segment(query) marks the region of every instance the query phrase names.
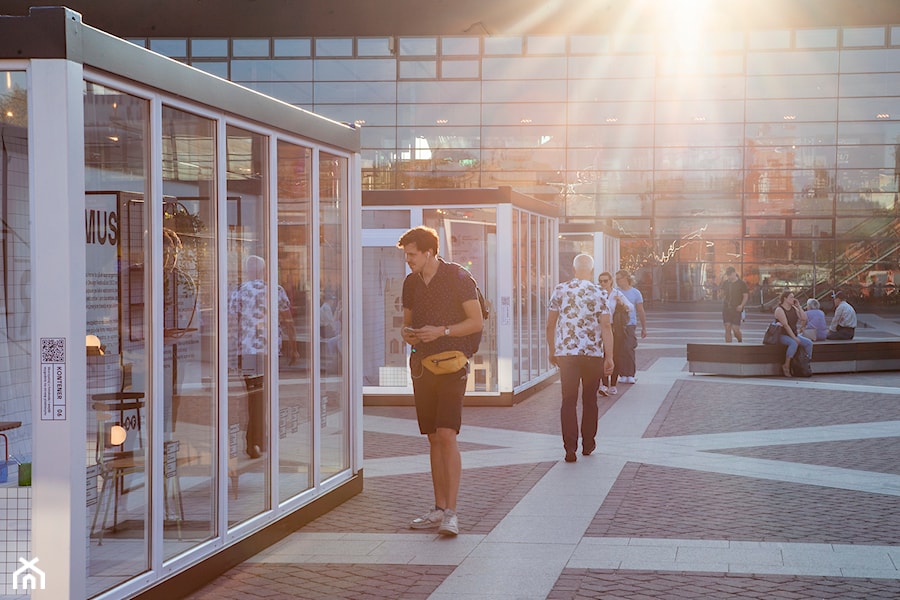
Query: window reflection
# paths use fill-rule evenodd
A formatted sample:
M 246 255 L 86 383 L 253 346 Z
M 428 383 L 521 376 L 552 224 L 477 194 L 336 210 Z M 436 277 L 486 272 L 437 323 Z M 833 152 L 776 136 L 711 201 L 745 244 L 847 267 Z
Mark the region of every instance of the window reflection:
M 295 331 L 295 353 L 292 361 L 290 348 L 284 347 L 292 341 L 282 339 L 282 354 L 278 362 L 278 429 L 279 445 L 278 470 L 280 501 L 284 501 L 313 486 L 311 462 L 312 440 L 311 370 L 313 334 L 310 330 L 312 298 L 311 234 L 310 230 L 312 153 L 310 149 L 279 140 L 277 147 L 277 211 L 278 283 L 285 290 L 290 306 L 290 315 Z
M 245 520 L 269 508 L 269 456 L 270 444 L 269 425 L 271 386 L 267 376 L 269 360 L 276 358 L 269 353 L 269 347 L 280 348 L 282 341 L 293 342 L 295 337 L 288 298 L 281 287 L 272 288 L 278 312 L 277 328 L 279 342 L 269 345 L 269 307 L 271 301 L 266 257 L 268 252 L 267 151 L 268 138 L 228 125 L 226 133 L 228 252 L 227 276 L 228 348 L 228 483 L 229 487 L 228 522 L 230 526 Z
M 172 497 L 164 530 L 163 559 L 169 559 L 216 536 L 217 392 L 217 338 L 216 215 L 215 122 L 169 107 L 162 107 L 162 142 L 163 203 L 160 208 L 163 214 L 163 324 L 164 438 L 167 469 L 167 497 Z
M 147 183 L 149 110 L 148 101 L 87 81 L 84 89 L 85 143 L 86 269 L 87 439 L 88 521 L 90 529 L 87 551 L 87 587 L 92 596 L 149 569 L 149 547 L 150 515 L 147 470 L 150 447 L 151 406 L 148 344 L 150 336 L 147 330 L 150 294 L 149 251 L 146 238 L 149 217 L 145 200 L 148 189 Z
M 349 467 L 349 384 L 343 376 L 345 369 L 347 332 L 344 326 L 346 247 L 345 228 L 348 200 L 348 159 L 322 152 L 319 157 L 320 204 L 319 208 L 320 296 L 317 306 L 319 311 L 320 371 L 321 433 L 321 472 L 323 480 Z

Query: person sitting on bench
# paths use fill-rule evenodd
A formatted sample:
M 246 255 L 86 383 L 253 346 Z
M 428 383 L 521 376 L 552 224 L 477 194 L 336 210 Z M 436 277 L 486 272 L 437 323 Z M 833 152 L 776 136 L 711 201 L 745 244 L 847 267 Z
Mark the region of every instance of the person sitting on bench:
M 845 299 L 843 292 L 838 291 L 833 294 L 835 305 L 835 313 L 832 319 L 826 338 L 829 340 L 850 340 L 854 337 L 857 324 L 857 316 L 855 310 Z

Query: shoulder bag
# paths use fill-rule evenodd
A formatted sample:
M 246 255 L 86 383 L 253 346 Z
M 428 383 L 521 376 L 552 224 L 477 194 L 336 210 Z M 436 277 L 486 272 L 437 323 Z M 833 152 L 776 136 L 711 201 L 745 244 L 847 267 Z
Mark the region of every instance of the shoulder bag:
M 768 327 L 764 335 L 763 342 L 764 344 L 775 345 L 780 343 L 780 337 L 782 333 L 782 325 L 777 321 L 773 321 Z

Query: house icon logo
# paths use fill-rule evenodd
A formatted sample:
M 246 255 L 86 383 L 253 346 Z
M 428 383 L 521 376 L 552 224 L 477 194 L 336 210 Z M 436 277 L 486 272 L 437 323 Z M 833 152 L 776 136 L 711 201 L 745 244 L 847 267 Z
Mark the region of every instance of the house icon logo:
M 19 562 L 23 565 L 12 573 L 12 586 L 14 590 L 45 589 L 45 573 L 39 568 L 34 565 L 40 560 L 36 557 L 29 561 L 19 556 Z

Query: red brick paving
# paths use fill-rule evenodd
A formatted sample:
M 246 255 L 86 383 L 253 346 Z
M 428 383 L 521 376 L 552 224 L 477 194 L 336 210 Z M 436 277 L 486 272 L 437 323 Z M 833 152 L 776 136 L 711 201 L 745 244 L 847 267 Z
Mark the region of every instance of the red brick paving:
M 853 544 L 900 545 L 900 521 L 897 517 L 898 503 L 896 497 L 848 490 L 634 463 L 629 463 L 623 470 L 584 536 L 595 536 L 694 539 Z
M 547 599 L 552 600 L 582 600 L 591 599 L 614 600 L 657 600 L 661 598 L 683 600 L 708 600 L 732 598 L 750 598 L 764 600 L 886 600 L 900 598 L 900 581 L 897 580 L 731 574 L 725 573 L 682 573 L 672 572 L 565 569 Z

